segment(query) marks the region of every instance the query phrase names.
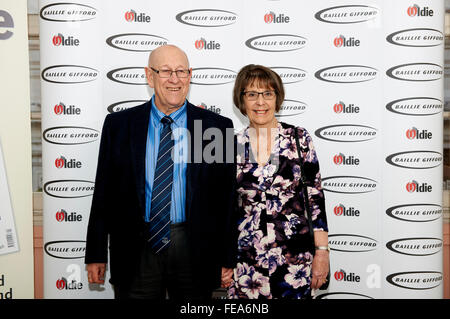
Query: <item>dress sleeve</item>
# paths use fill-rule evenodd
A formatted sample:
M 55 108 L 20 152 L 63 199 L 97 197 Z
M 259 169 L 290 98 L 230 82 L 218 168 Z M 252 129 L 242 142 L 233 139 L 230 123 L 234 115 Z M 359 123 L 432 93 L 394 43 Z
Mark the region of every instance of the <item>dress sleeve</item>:
M 321 183 L 321 177 L 317 155 L 310 134 L 303 128 L 298 128 L 298 133 L 302 157 L 303 157 L 303 173 L 305 176 L 307 187 L 309 205 L 311 210 L 312 222 L 314 231 L 324 231 L 328 232 L 327 220 L 325 206 L 325 198 Z

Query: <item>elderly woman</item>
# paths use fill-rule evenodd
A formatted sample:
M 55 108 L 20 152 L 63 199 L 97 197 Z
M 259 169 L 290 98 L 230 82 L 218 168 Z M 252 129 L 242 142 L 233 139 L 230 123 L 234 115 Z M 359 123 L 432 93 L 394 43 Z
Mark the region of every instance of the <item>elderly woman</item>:
M 249 126 L 237 135 L 238 152 L 237 157 L 238 225 L 238 256 L 237 265 L 229 281 L 228 298 L 264 299 L 269 298 L 291 298 L 296 299 L 311 298 L 312 289 L 318 288 L 325 283 L 329 268 L 328 232 L 319 165 L 310 134 L 303 128 L 293 126 L 278 121 L 275 115 L 280 109 L 284 98 L 284 89 L 280 77 L 273 71 L 261 65 L 247 65 L 241 69 L 237 76 L 233 94 L 234 103 L 249 120 Z

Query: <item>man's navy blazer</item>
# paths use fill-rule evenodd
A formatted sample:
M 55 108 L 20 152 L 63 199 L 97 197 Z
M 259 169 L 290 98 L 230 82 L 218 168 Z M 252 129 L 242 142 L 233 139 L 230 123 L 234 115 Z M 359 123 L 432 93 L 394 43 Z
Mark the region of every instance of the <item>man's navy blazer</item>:
M 141 105 L 119 112 L 107 115 L 103 126 L 94 191 L 87 234 L 85 263 L 107 263 L 108 236 L 110 253 L 109 259 L 110 281 L 113 285 L 122 286 L 129 284 L 139 264 L 141 252 L 145 243 L 143 238 L 145 206 L 145 168 L 146 144 L 150 112 L 151 100 Z M 191 136 L 189 147 L 191 159 L 186 168 L 186 220 L 197 284 L 208 289 L 213 289 L 220 286 L 221 267 L 234 267 L 235 262 L 234 258 L 237 247 L 237 226 L 234 215 L 236 166 L 234 162 L 207 163 L 202 155 L 200 162 L 192 160 L 199 157 L 198 150 L 203 151 L 208 144 L 212 145 L 210 140 L 199 139 L 208 128 L 217 128 L 222 132 L 224 155 L 230 150 L 229 145 L 233 145 L 233 136 L 227 140 L 226 128 L 232 129 L 233 125 L 230 119 L 195 106 L 187 102 L 187 127 Z M 202 132 L 194 132 L 194 121 L 201 122 Z M 230 148 L 234 153 L 234 145 Z

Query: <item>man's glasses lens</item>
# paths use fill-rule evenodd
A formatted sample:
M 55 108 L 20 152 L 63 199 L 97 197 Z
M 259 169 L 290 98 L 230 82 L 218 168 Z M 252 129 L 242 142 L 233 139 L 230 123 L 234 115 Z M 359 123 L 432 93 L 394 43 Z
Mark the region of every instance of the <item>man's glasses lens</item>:
M 175 73 L 178 78 L 187 78 L 190 72 L 189 70 L 174 70 L 176 71 L 168 70 L 156 70 L 152 68 L 156 73 L 158 73 L 161 78 L 167 78 L 171 77 L 173 71 Z

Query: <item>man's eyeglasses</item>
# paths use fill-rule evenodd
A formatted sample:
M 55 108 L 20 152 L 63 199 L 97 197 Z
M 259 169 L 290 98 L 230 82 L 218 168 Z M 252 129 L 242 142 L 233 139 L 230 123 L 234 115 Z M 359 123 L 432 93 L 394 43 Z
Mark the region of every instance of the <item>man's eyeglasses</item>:
M 170 78 L 172 75 L 172 73 L 175 73 L 178 78 L 186 78 L 189 76 L 190 72 L 190 70 L 175 70 L 163 69 L 159 70 L 155 69 L 152 67 L 150 67 L 153 71 L 159 75 L 159 77 L 164 78 Z
M 271 91 L 258 92 L 254 91 L 246 91 L 242 92 L 242 95 L 244 95 L 246 99 L 250 101 L 254 101 L 257 100 L 260 94 L 262 95 L 264 100 L 271 100 L 275 98 L 276 96 L 276 95 L 275 91 L 271 90 Z

